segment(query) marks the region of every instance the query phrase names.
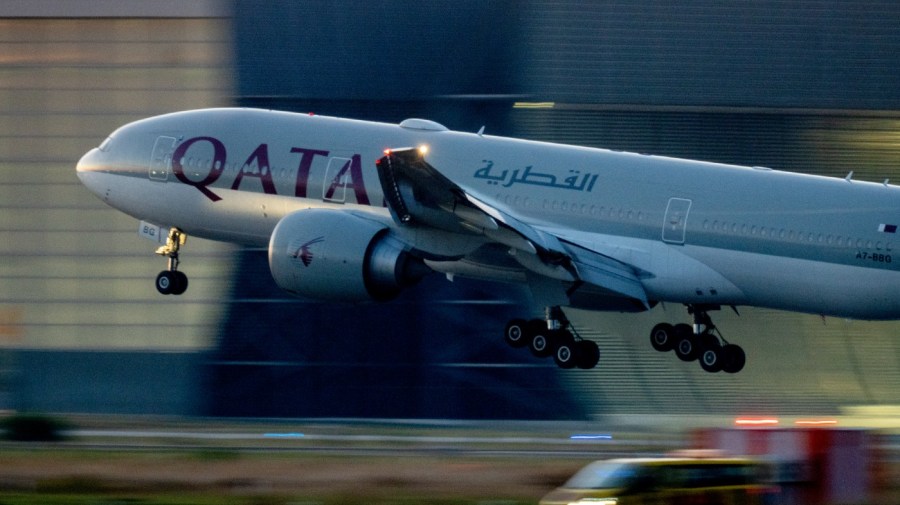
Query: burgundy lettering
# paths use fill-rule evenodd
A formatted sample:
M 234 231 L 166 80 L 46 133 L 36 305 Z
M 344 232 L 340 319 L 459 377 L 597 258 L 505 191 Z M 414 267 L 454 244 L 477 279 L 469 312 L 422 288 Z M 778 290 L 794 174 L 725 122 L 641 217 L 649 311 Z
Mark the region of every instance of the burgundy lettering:
M 277 194 L 273 180 L 269 161 L 267 144 L 263 143 L 258 146 L 245 162 L 235 179 L 231 187 L 232 190 L 238 190 L 240 183 L 244 177 L 250 177 L 259 178 L 265 193 L 270 194 Z M 259 168 L 255 172 L 252 168 L 254 161 Z
M 349 169 L 349 181 L 346 182 L 347 186 L 353 189 L 356 197 L 357 203 L 361 205 L 369 205 L 369 201 L 367 193 L 364 186 L 362 171 L 361 158 L 359 154 L 354 154 L 350 160 L 336 173 L 325 195 L 326 200 L 333 198 L 336 189 L 340 186 L 344 186 L 345 176 Z
M 328 151 L 300 148 L 295 147 L 291 149 L 291 153 L 300 153 L 302 154 L 298 169 L 295 188 L 295 196 L 305 198 L 307 197 L 307 188 L 311 166 L 315 156 L 326 156 L 330 153 Z
M 222 142 L 217 139 L 210 137 L 197 137 L 186 140 L 177 147 L 172 156 L 172 169 L 177 179 L 183 183 L 192 186 L 196 188 L 208 198 L 214 202 L 222 199 L 212 191 L 207 187 L 217 181 L 225 169 L 226 159 L 226 150 Z M 185 173 L 182 161 L 190 146 L 197 142 L 203 141 L 208 142 L 213 146 L 214 154 L 208 173 L 204 179 L 199 181 L 191 180 Z

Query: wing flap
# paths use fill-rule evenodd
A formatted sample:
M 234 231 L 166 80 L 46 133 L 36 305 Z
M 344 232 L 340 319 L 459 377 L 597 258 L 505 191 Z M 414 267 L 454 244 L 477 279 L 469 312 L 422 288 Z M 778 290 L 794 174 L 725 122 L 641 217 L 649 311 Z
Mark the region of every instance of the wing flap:
M 502 244 L 533 254 L 538 253 L 533 242 L 541 244 L 548 241 L 540 239 L 537 231 L 525 226 L 509 226 L 514 219 L 499 212 L 485 212 L 489 207 L 469 196 L 458 186 L 425 161 L 420 151 L 413 148 L 388 150 L 376 163 L 378 174 L 389 209 L 396 222 L 402 225 L 421 224 L 459 233 L 473 233 L 482 234 Z
M 426 225 L 454 232 L 476 233 L 526 254 L 517 254 L 516 259 L 521 265 L 534 272 L 557 280 L 585 282 L 638 301 L 649 308 L 645 290 L 634 268 L 630 265 L 569 242 L 562 241 L 554 235 L 533 227 L 468 193 L 425 161 L 424 153 L 414 148 L 388 150 L 376 163 L 379 178 L 390 211 L 395 221 L 401 225 Z
M 650 305 L 643 285 L 632 266 L 597 253 L 571 243 L 561 242 L 571 258 L 578 276 L 583 281 L 616 292 L 639 301 L 649 309 Z

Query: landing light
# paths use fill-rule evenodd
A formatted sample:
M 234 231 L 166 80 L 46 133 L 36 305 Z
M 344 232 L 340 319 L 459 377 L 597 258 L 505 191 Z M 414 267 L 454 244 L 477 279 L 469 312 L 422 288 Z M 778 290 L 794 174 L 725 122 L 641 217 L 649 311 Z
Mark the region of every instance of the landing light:
M 421 145 L 418 147 L 418 151 L 421 156 L 425 156 L 429 151 L 429 147 L 426 145 Z

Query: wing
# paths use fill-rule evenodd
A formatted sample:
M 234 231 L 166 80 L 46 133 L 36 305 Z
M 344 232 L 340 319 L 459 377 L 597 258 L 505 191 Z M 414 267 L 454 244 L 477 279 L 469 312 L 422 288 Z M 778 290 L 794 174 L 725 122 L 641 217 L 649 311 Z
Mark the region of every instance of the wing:
M 402 226 L 428 226 L 459 233 L 471 233 L 483 235 L 491 241 L 509 247 L 518 263 L 530 271 L 550 278 L 573 283 L 571 291 L 577 290 L 584 283 L 598 287 L 614 296 L 630 298 L 649 308 L 646 292 L 640 278 L 647 274 L 628 264 L 564 240 L 528 225 L 515 217 L 468 193 L 425 161 L 423 153 L 413 147 L 386 151 L 384 156 L 376 162 L 379 178 L 388 207 L 395 221 Z M 509 268 L 498 258 L 493 266 L 497 268 Z M 491 268 L 490 261 L 481 258 L 480 266 Z

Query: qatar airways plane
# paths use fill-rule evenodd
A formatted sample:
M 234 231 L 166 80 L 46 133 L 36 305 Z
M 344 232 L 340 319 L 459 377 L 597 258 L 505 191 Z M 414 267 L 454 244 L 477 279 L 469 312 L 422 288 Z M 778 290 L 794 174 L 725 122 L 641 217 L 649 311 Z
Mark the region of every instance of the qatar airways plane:
M 505 326 L 506 343 L 552 359 L 562 368 L 593 368 L 599 360 L 598 345 L 577 335 L 561 307 L 627 312 L 645 311 L 662 301 L 686 306 L 694 325 L 659 323 L 651 331 L 650 342 L 657 351 L 673 351 L 683 361 L 698 360 L 705 371 L 736 373 L 745 366 L 743 348 L 724 340 L 708 314 L 723 307 L 753 306 L 869 320 L 900 319 L 900 259 L 893 261 L 900 221 L 900 189 L 892 185 L 781 172 L 759 167 L 743 167 L 514 139 L 452 131 L 434 121 L 413 119 L 391 124 L 264 110 L 226 108 L 180 112 L 141 120 L 121 127 L 79 160 L 76 171 L 83 184 L 107 204 L 140 220 L 144 231 L 169 230 L 166 244 L 156 252 L 168 258 L 168 267 L 155 279 L 159 293 L 178 295 L 187 289 L 187 278 L 178 265 L 186 235 L 267 248 L 271 275 L 281 288 L 301 296 L 342 301 L 388 300 L 431 273 L 526 284 L 545 311 L 545 319 L 514 319 Z

